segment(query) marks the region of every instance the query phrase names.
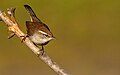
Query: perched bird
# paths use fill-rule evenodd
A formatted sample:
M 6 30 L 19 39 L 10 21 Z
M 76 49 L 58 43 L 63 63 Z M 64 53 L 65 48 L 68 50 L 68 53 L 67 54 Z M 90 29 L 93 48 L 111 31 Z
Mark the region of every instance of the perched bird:
M 32 9 L 29 5 L 24 5 L 25 8 L 28 12 L 30 16 L 31 21 L 26 21 L 27 33 L 27 35 L 32 42 L 37 46 L 42 46 L 42 50 L 41 48 L 40 50 L 43 56 L 44 50 L 43 46 L 45 45 L 50 41 L 54 39 L 54 37 L 48 26 L 45 24 L 39 19 L 38 19 L 36 15 Z

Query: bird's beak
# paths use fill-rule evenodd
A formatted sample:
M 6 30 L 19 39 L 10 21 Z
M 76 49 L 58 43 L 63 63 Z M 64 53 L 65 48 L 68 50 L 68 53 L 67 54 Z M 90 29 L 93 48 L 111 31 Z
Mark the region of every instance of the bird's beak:
M 56 39 L 53 35 L 52 38 L 52 39 Z

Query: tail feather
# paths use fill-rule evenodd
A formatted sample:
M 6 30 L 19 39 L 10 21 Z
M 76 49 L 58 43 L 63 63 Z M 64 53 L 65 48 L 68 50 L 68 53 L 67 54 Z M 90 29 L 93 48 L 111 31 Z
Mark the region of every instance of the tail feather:
M 40 22 L 40 21 L 37 17 L 33 10 L 32 9 L 29 5 L 24 5 L 25 9 L 27 10 L 30 15 L 33 22 Z

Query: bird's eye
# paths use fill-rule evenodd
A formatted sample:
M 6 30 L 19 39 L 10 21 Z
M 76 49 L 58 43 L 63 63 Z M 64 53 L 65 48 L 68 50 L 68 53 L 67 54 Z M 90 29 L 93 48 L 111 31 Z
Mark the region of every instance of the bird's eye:
M 48 37 L 48 35 L 44 34 L 44 36 Z

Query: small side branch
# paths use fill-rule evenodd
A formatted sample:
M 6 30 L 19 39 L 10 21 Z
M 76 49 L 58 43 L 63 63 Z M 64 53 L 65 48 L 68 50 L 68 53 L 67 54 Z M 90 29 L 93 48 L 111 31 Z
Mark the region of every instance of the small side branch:
M 15 11 L 15 8 L 9 8 L 11 9 L 7 9 L 7 12 L 3 11 L 0 11 L 0 21 L 1 19 L 4 23 L 5 21 L 5 23 L 8 27 L 9 31 L 13 33 L 22 40 L 24 38 L 20 36 L 25 36 L 25 34 L 20 30 L 18 26 L 19 26 L 19 25 L 16 20 L 15 17 L 15 13 L 14 15 Z M 44 62 L 53 70 L 59 75 L 69 75 L 69 74 L 65 72 L 63 68 L 62 68 L 58 65 L 45 53 L 44 54 L 39 56 L 40 59 Z M 29 47 L 36 55 L 40 53 L 37 52 L 39 52 L 39 48 L 34 45 L 31 40 L 29 40 L 28 36 L 25 41 L 23 43 Z

